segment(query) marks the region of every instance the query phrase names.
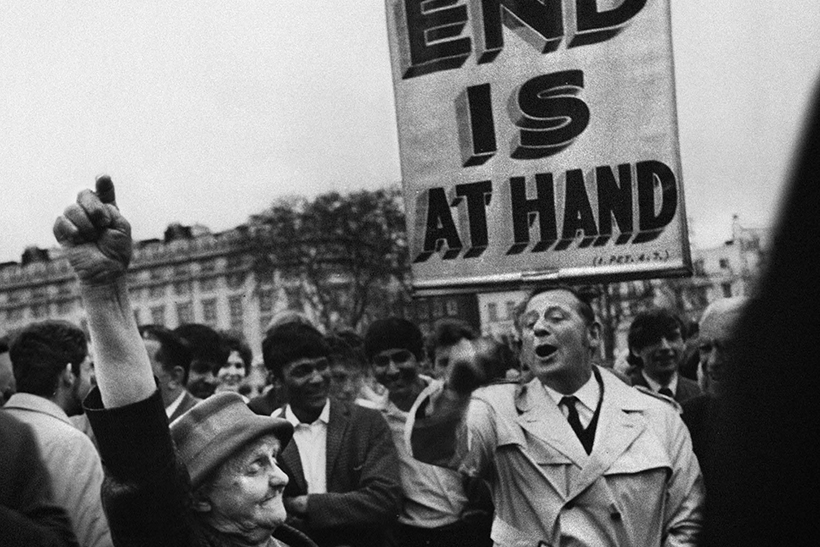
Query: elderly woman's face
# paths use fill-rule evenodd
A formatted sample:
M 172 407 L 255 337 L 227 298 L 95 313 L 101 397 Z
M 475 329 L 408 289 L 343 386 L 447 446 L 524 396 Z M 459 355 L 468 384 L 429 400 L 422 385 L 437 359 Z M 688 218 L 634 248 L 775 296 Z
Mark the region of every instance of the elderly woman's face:
M 209 523 L 217 530 L 233 535 L 239 535 L 257 541 L 265 538 L 272 530 L 285 521 L 286 513 L 283 503 L 282 496 L 289 477 L 277 466 L 276 461 L 280 448 L 279 440 L 274 435 L 266 435 L 248 444 L 220 467 L 205 496 L 210 505 Z

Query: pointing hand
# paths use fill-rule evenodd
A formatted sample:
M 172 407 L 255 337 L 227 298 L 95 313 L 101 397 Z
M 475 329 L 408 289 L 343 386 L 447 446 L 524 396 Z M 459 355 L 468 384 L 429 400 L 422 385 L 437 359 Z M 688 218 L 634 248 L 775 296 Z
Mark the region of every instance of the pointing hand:
M 87 285 L 102 285 L 110 283 L 124 276 L 132 255 L 131 225 L 120 213 L 116 204 L 114 186 L 109 176 L 103 175 L 96 180 L 96 193 L 86 189 L 78 193 L 77 202 L 67 207 L 62 215 L 56 219 L 53 229 L 54 236 L 63 248 L 70 263 L 82 284 Z

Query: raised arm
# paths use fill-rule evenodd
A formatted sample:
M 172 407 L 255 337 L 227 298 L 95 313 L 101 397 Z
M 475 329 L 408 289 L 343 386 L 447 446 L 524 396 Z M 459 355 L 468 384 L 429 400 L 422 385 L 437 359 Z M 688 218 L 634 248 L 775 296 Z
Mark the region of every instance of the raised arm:
M 107 408 L 121 407 L 147 398 L 157 389 L 146 351 L 138 331 L 128 296 L 126 281 L 127 268 L 132 256 L 131 226 L 120 213 L 116 204 L 113 184 L 108 176 L 102 176 L 96 182 L 96 193 L 86 189 L 80 192 L 75 203 L 67 207 L 64 212 L 55 222 L 53 230 L 80 282 L 80 291 L 87 316 L 89 328 L 96 352 L 95 365 L 96 381 L 100 390 L 103 404 Z

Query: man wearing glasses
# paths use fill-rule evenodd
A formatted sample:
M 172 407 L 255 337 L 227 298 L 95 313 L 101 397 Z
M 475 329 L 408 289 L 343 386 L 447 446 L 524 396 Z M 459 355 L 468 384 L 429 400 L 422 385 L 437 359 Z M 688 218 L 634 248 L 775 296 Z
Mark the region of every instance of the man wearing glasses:
M 400 318 L 389 318 L 373 322 L 365 335 L 365 348 L 375 379 L 388 390 L 388 399 L 382 411 L 393 434 L 400 462 L 400 475 L 404 492 L 404 499 L 398 521 L 397 547 L 447 547 L 455 545 L 472 547 L 490 545 L 489 530 L 481 525 L 480 515 L 468 501 L 467 489 L 468 481 L 455 471 L 423 463 L 413 458 L 405 443 L 404 434 L 409 412 L 420 395 L 443 389 L 443 382 L 419 374 L 424 347 L 422 334 L 417 326 L 411 322 Z
M 273 416 L 288 419 L 294 426 L 293 442 L 289 443 L 279 458 L 279 464 L 290 479 L 284 494 L 284 505 L 288 512 L 288 523 L 304 531 L 321 547 L 353 546 L 380 547 L 388 545 L 399 508 L 401 489 L 398 476 L 398 461 L 387 424 L 378 411 L 329 398 L 330 376 L 329 349 L 321 333 L 311 326 L 295 323 L 282 326 L 269 332 L 262 343 L 264 364 L 283 384 L 288 404 L 273 412 Z

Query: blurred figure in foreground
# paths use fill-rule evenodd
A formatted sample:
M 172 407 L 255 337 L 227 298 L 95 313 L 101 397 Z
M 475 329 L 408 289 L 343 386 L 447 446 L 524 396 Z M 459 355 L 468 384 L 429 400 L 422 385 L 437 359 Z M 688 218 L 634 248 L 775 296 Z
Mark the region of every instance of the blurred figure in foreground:
M 1 408 L 16 391 L 16 384 L 13 373 L 11 361 L 9 355 L 9 340 L 7 335 L 0 337 L 0 406 Z
M 707 545 L 714 546 L 815 545 L 820 534 L 820 521 L 817 517 L 817 508 L 820 504 L 820 479 L 817 474 L 820 456 L 820 359 L 816 343 L 820 338 L 820 260 L 820 183 L 820 94 L 816 96 L 783 206 L 765 273 L 758 288 L 759 299 L 753 300 L 737 325 L 737 352 L 729 364 L 723 388 L 723 404 L 718 426 L 723 433 L 713 445 L 712 459 L 715 476 L 711 479 L 707 512 Z

